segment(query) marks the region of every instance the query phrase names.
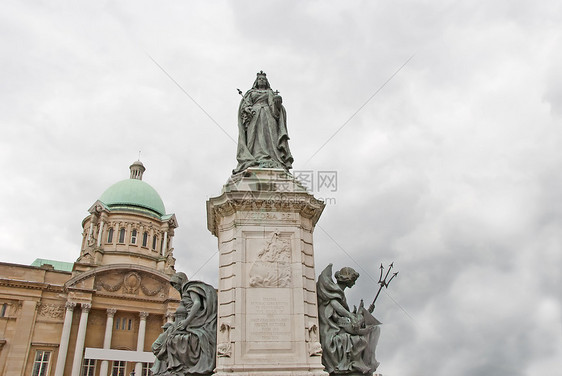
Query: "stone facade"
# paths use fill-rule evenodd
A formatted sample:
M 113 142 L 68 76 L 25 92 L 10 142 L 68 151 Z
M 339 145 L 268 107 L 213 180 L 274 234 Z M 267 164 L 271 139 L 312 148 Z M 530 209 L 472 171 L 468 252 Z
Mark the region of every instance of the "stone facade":
M 34 374 L 54 376 L 107 376 L 116 367 L 121 369 L 120 375 L 127 375 L 135 369 L 135 375 L 148 375 L 147 367 L 155 359 L 149 348 L 161 332 L 161 325 L 171 320 L 179 302 L 179 294 L 169 284 L 170 276 L 175 272 L 172 241 L 177 222 L 174 216 L 157 212 L 141 201 L 117 205 L 97 200 L 82 223 L 84 231 L 80 254 L 70 271 L 61 271 L 48 264 L 40 267 L 0 263 L 0 376 L 25 376 Z M 131 179 L 141 179 L 144 166 L 136 161 L 131 168 Z

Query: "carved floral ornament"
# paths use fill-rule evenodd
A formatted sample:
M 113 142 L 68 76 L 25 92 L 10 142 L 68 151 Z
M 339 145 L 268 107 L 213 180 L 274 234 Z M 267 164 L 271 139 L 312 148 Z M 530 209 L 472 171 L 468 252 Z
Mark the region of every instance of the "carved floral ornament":
M 138 295 L 141 290 L 144 295 L 152 297 L 160 293 L 162 297 L 167 284 L 152 277 L 148 274 L 134 271 L 121 270 L 123 271 L 113 271 L 97 275 L 94 285 L 94 288 L 99 291 L 116 292 L 122 290 L 123 294 Z
M 49 304 L 39 303 L 38 308 L 37 306 L 39 316 L 48 317 L 48 318 L 57 319 L 61 319 L 64 317 L 65 309 L 65 305 L 55 304 Z

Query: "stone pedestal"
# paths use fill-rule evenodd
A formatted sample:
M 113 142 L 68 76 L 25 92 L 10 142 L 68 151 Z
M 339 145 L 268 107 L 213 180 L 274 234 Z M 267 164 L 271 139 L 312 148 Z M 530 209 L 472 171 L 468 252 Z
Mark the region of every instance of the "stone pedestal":
M 324 208 L 324 203 L 317 200 L 301 185 L 282 169 L 269 169 L 249 168 L 244 172 L 230 178 L 219 197 L 209 199 L 207 203 L 208 228 L 218 239 L 219 254 L 218 315 L 218 355 L 216 375 L 271 376 L 296 376 L 327 375 L 321 363 L 321 352 L 318 335 L 317 305 L 313 250 L 313 230 Z

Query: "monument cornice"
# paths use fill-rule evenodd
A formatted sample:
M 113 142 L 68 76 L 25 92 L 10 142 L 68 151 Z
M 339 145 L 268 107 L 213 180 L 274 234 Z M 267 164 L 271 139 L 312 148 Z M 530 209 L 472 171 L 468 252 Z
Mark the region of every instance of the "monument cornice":
M 325 203 L 306 192 L 253 191 L 232 191 L 224 193 L 217 197 L 211 198 L 207 201 L 208 228 L 215 236 L 217 226 L 216 222 L 219 217 L 227 217 L 239 212 L 267 212 L 290 213 L 297 213 L 304 218 L 311 220 L 313 226 L 316 224 L 325 207 Z

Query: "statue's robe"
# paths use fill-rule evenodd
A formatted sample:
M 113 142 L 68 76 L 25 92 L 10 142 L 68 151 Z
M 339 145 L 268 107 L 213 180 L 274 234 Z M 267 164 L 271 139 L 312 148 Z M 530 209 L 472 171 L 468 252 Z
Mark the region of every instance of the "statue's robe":
M 199 281 L 188 281 L 182 287 L 182 300 L 180 304 L 183 304 L 189 314 L 193 305 L 190 293 L 198 294 L 201 305 L 192 320 L 187 326 L 185 330 L 171 331 L 166 339 L 161 351 L 156 357 L 163 358 L 161 363 L 165 363 L 166 374 L 189 375 L 211 375 L 216 365 L 216 338 L 217 316 L 217 294 L 214 287 Z

